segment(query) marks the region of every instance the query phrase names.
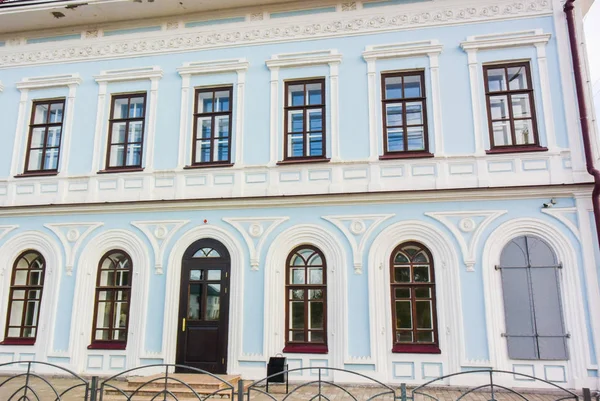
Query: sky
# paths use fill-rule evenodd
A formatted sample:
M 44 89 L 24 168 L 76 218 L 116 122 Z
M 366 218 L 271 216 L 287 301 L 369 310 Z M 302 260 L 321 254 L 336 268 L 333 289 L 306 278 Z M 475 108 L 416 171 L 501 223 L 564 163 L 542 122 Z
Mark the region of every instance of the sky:
M 588 55 L 590 66 L 591 81 L 594 86 L 596 96 L 600 94 L 600 1 L 596 0 L 589 11 L 585 18 L 585 22 L 584 24 Z

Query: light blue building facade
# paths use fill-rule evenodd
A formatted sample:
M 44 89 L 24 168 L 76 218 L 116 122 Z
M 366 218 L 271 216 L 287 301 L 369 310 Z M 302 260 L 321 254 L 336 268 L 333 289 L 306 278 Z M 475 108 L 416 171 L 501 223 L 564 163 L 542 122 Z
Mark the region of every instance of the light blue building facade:
M 68 10 L 62 3 L 0 8 L 0 334 L 0 362 L 35 359 L 59 364 L 85 374 L 110 374 L 141 365 L 176 362 L 251 378 L 265 377 L 268 358 L 282 352 L 291 368 L 325 366 L 354 370 L 389 383 L 416 383 L 454 372 L 493 368 L 530 374 L 567 387 L 598 387 L 598 360 L 600 349 L 600 260 L 591 204 L 592 181 L 585 169 L 566 25 L 560 0 L 484 0 L 264 2 L 223 1 L 221 10 L 206 10 L 199 4 L 184 10 L 166 2 L 142 3 L 89 0 L 87 5 Z M 333 380 L 344 381 L 343 373 L 334 373 Z M 509 385 L 531 385 L 514 379 Z

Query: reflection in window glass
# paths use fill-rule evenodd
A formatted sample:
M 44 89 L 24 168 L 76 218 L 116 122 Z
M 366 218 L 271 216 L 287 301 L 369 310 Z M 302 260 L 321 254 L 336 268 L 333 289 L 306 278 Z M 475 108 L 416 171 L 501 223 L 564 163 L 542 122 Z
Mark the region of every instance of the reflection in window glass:
M 196 140 L 193 142 L 192 159 L 192 165 L 211 164 L 229 164 L 231 159 L 232 95 L 232 87 L 196 89 L 196 113 L 194 113 L 195 122 L 194 126 Z
M 146 98 L 146 94 L 131 94 L 127 95 L 114 95 L 112 101 L 112 106 L 113 112 L 109 124 L 110 128 L 107 159 L 107 169 L 116 168 L 141 168 L 142 162 L 143 138 L 144 134 Z
M 324 80 L 316 80 L 318 81 L 286 83 L 286 100 L 284 113 L 286 121 L 285 126 L 285 151 L 284 158 L 320 158 L 325 156 L 324 133 L 325 127 Z

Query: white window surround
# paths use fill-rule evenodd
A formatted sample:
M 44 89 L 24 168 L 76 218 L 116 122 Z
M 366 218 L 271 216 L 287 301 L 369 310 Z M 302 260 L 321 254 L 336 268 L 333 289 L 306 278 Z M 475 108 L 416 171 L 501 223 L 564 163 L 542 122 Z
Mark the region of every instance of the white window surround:
M 546 55 L 546 46 L 552 34 L 546 34 L 540 29 L 484 35 L 466 37 L 468 39 L 460 44 L 463 50 L 467 52 L 474 123 L 476 155 L 485 155 L 484 138 L 490 137 L 488 131 L 482 129 L 483 123 L 487 120 L 486 105 L 481 103 L 481 99 L 485 99 L 484 88 L 480 72 L 481 66 L 477 59 L 477 53 L 481 51 L 515 47 L 535 46 L 537 53 L 538 72 L 541 85 L 541 96 L 547 146 L 550 152 L 558 152 L 557 148 L 553 115 L 550 83 Z
M 280 68 L 288 68 L 327 65 L 330 67 L 329 82 L 329 102 L 326 106 L 330 111 L 330 131 L 326 139 L 331 145 L 331 153 L 330 158 L 332 162 L 340 162 L 339 147 L 339 65 L 342 60 L 342 55 L 335 50 L 314 51 L 276 54 L 265 62 L 271 73 L 270 88 L 270 157 L 269 166 L 275 166 L 283 153 L 283 147 L 279 144 L 283 144 L 283 127 L 279 120 L 280 111 L 284 108 L 280 100 L 286 95 L 282 93 L 284 86 L 280 84 L 279 72 Z
M 69 158 L 72 127 L 74 118 L 74 110 L 76 91 L 77 87 L 82 81 L 79 74 L 66 74 L 62 75 L 34 77 L 26 78 L 16 84 L 17 89 L 21 91 L 20 101 L 18 111 L 17 122 L 10 174 L 11 178 L 23 171 L 29 131 L 28 126 L 29 118 L 34 100 L 29 98 L 29 91 L 43 89 L 61 87 L 68 87 L 68 93 L 65 104 L 63 127 L 58 169 L 58 176 L 64 176 L 67 174 Z
M 95 80 L 99 85 L 95 133 L 94 148 L 91 174 L 96 175 L 98 171 L 105 170 L 105 155 L 108 150 L 107 148 L 102 152 L 103 144 L 108 141 L 108 137 L 109 124 L 105 125 L 110 107 L 111 97 L 107 95 L 107 88 L 109 83 L 142 80 L 151 80 L 151 86 L 150 95 L 148 99 L 146 119 L 146 127 L 144 135 L 143 154 L 142 165 L 146 171 L 153 171 L 154 149 L 154 141 L 156 129 L 156 125 L 158 98 L 158 84 L 163 75 L 163 71 L 158 66 L 110 70 L 101 71 L 100 75 L 94 76 Z
M 377 99 L 377 90 L 378 86 L 376 60 L 425 56 L 429 57 L 429 68 L 431 79 L 430 85 L 432 93 L 433 123 L 435 142 L 435 148 L 430 151 L 437 156 L 443 156 L 442 112 L 439 67 L 439 57 L 443 47 L 438 40 L 426 40 L 422 41 L 368 46 L 363 53 L 363 57 L 367 64 L 368 93 L 370 150 L 369 155 L 369 160 L 374 161 L 378 160 L 379 154 L 378 142 L 383 141 L 380 128 L 382 115 L 378 106 L 381 99 Z
M 182 79 L 180 130 L 178 161 L 178 169 L 181 170 L 187 165 L 191 165 L 192 151 L 191 147 L 192 139 L 192 134 L 188 131 L 189 127 L 189 122 L 193 114 L 194 100 L 194 90 L 190 86 L 191 76 L 196 75 L 219 74 L 230 72 L 237 72 L 237 82 L 235 86 L 235 93 L 232 105 L 236 123 L 234 135 L 235 145 L 235 157 L 232 161 L 237 167 L 241 167 L 243 163 L 243 142 L 245 79 L 246 74 L 249 64 L 245 58 L 233 59 L 207 61 L 189 62 L 185 63 L 184 66 L 177 69 Z
M 482 262 L 485 299 L 485 308 L 489 326 L 487 334 L 491 363 L 495 368 L 503 370 L 512 370 L 512 364 L 517 362 L 508 357 L 506 341 L 501 337 L 501 333 L 505 332 L 505 319 L 500 272 L 495 270 L 494 266 L 499 264 L 501 252 L 509 241 L 517 237 L 525 235 L 531 235 L 542 239 L 550 245 L 563 267 L 560 271 L 560 282 L 562 303 L 566 331 L 572 335 L 567 342 L 569 361 L 555 361 L 557 365 L 566 366 L 568 374 L 567 379 L 570 387 L 584 387 L 588 369 L 598 369 L 590 361 L 590 351 L 588 345 L 587 330 L 574 330 L 586 327 L 584 312 L 583 297 L 578 265 L 578 258 L 575 249 L 568 238 L 558 229 L 553 225 L 539 219 L 529 218 L 520 218 L 507 221 L 494 230 L 488 238 L 483 248 Z M 536 367 L 545 361 L 528 361 Z

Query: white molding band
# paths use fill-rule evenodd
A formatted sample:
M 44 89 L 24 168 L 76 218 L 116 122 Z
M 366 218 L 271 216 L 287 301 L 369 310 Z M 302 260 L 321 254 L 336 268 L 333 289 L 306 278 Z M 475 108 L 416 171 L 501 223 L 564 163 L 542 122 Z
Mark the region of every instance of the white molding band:
M 194 97 L 195 91 L 190 87 L 192 75 L 204 75 L 228 73 L 234 72 L 237 73 L 237 82 L 234 89 L 236 99 L 232 104 L 236 122 L 233 142 L 235 145 L 235 158 L 231 161 L 239 167 L 243 164 L 243 145 L 244 135 L 243 131 L 244 125 L 244 107 L 246 72 L 249 67 L 249 62 L 243 58 L 238 59 L 231 59 L 191 62 L 186 62 L 182 67 L 176 68 L 182 80 L 179 142 L 178 159 L 178 170 L 182 170 L 187 165 L 192 163 L 191 156 L 191 144 L 193 139 L 189 127 L 190 120 L 193 114 L 190 109 L 195 103 Z
M 97 83 L 105 82 L 109 83 L 114 82 L 120 82 L 127 81 L 160 79 L 163 75 L 163 72 L 161 68 L 157 66 L 153 66 L 149 67 L 146 67 L 110 70 L 101 71 L 100 75 L 93 76 Z
M 23 79 L 19 82 L 16 83 L 16 88 L 20 90 L 30 90 L 66 86 L 82 84 L 82 80 L 77 72 L 74 74 L 68 74 L 52 76 L 29 77 Z
M 381 125 L 381 112 L 378 113 L 378 107 L 381 103 L 377 97 L 377 90 L 378 86 L 376 60 L 413 57 L 429 56 L 429 69 L 431 77 L 432 104 L 433 112 L 427 114 L 433 116 L 434 124 L 432 125 L 434 129 L 435 147 L 432 151 L 436 156 L 443 156 L 444 153 L 440 79 L 439 74 L 439 56 L 442 51 L 443 47 L 438 40 L 423 40 L 425 41 L 408 42 L 371 46 L 367 46 L 362 55 L 367 64 L 369 119 L 369 129 L 370 145 L 369 160 L 374 161 L 378 159 L 379 153 L 378 143 L 382 142 Z

